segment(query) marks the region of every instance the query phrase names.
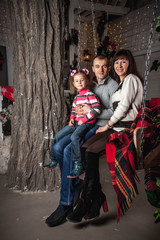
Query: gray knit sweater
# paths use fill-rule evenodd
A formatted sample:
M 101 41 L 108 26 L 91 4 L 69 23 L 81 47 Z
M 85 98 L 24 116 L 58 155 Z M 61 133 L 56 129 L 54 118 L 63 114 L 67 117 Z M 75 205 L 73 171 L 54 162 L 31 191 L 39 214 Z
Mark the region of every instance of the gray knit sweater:
M 95 81 L 92 89 L 95 94 L 99 97 L 102 109 L 102 110 L 101 114 L 97 116 L 97 120 L 96 125 L 103 126 L 104 126 L 113 114 L 112 100 L 112 96 L 114 92 L 115 92 L 118 87 L 118 86 L 117 82 L 112 79 L 112 78 L 108 76 L 101 82 L 102 83 L 98 85 Z

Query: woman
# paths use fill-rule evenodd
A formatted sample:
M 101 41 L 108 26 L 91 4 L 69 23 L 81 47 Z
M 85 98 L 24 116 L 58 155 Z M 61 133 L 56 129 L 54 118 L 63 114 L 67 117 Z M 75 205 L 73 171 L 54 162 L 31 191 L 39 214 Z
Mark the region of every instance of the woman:
M 116 131 L 120 131 L 125 128 L 130 126 L 137 114 L 141 106 L 143 91 L 142 80 L 139 75 L 137 71 L 136 64 L 134 58 L 132 54 L 129 50 L 119 50 L 115 55 L 112 62 L 112 70 L 115 77 L 120 83 L 118 88 L 112 97 L 112 100 L 114 112 L 112 116 L 109 120 L 104 127 L 99 127 L 96 132 L 96 135 L 89 139 L 87 142 L 83 144 L 82 155 L 86 161 L 86 167 L 85 182 L 82 193 L 81 192 L 81 197 L 75 209 L 67 218 L 69 221 L 76 222 L 80 222 L 84 216 L 85 219 L 92 219 L 99 216 L 101 206 L 103 205 L 104 211 L 108 211 L 107 206 L 106 197 L 101 190 L 101 185 L 99 179 L 99 157 L 101 152 L 105 150 L 107 139 L 110 134 Z

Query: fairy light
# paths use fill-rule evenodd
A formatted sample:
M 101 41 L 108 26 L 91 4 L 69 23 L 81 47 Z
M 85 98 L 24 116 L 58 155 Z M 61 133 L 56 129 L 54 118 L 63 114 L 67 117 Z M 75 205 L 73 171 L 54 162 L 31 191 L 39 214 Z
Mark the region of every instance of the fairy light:
M 116 41 L 120 48 L 123 44 L 123 46 L 127 46 L 131 48 L 129 49 L 132 51 L 145 50 L 146 46 L 146 39 L 148 35 L 148 32 L 150 20 L 150 16 L 152 15 L 153 8 L 154 7 L 150 5 L 143 8 L 142 8 L 136 12 L 130 12 L 127 16 L 109 23 L 108 30 L 108 35 L 111 41 Z M 155 33 L 154 36 L 153 41 L 154 39 L 153 45 L 154 43 L 156 47 L 157 42 L 159 42 L 159 37 L 158 33 Z
M 146 46 L 146 39 L 148 35 L 149 24 L 150 22 L 150 17 L 152 13 L 152 8 L 154 7 L 147 6 L 141 9 L 130 13 L 126 16 L 120 18 L 108 23 L 107 29 L 108 29 L 107 33 L 110 40 L 110 41 L 115 42 L 119 45 L 119 48 L 124 47 L 129 47 L 131 51 L 135 52 L 140 50 L 144 50 Z M 94 50 L 93 33 L 92 22 L 86 22 L 82 24 L 81 29 L 81 37 L 80 58 L 83 62 L 83 51 L 84 49 L 88 49 L 92 57 L 94 56 Z M 159 36 L 157 32 L 154 36 L 154 44 L 158 43 Z M 98 34 L 96 35 L 97 41 L 97 46 L 100 44 Z M 95 22 L 96 26 L 94 27 L 97 27 L 97 22 Z

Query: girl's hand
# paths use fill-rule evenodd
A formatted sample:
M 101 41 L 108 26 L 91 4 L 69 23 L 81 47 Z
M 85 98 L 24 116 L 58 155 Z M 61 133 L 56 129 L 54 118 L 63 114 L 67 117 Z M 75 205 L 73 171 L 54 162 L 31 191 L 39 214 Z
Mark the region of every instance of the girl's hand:
M 73 126 L 74 124 L 74 119 L 71 119 L 69 122 L 69 126 Z
M 78 123 L 78 125 L 82 125 L 83 124 L 82 120 L 79 120 Z
M 99 133 L 107 131 L 109 129 L 108 125 L 103 126 L 105 127 L 100 127 L 97 129 L 96 134 Z

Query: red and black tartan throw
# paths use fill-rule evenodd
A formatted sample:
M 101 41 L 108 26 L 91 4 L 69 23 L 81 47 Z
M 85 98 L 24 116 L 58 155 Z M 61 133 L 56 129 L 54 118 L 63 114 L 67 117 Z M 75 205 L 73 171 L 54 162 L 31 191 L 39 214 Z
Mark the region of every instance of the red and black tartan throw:
M 134 198 L 138 192 L 136 182 L 135 180 L 139 181 L 138 177 L 136 174 L 136 151 L 133 140 L 133 132 L 136 127 L 140 126 L 141 118 L 141 111 L 140 111 L 132 125 L 130 129 L 126 129 L 120 132 L 117 132 L 110 135 L 107 141 L 106 147 L 106 151 L 107 163 L 108 163 L 112 178 L 112 183 L 116 193 L 118 202 L 117 207 L 117 221 L 118 223 L 120 214 L 124 214 L 130 206 Z M 155 130 L 152 134 L 148 134 L 144 136 L 146 141 L 145 151 L 145 155 L 150 151 L 156 146 L 160 139 L 160 107 L 151 106 L 150 101 L 144 109 L 145 115 L 145 126 L 155 125 Z
M 125 213 L 130 206 L 131 202 L 138 192 L 137 187 L 135 180 L 136 177 L 138 181 L 138 178 L 135 169 L 135 163 L 134 158 L 136 155 L 133 140 L 130 139 L 130 131 L 129 129 L 124 132 L 119 132 L 111 134 L 109 138 L 108 139 L 106 146 L 106 154 L 107 160 L 112 178 L 112 183 L 114 188 L 117 195 L 118 204 L 117 205 L 117 223 L 119 220 L 119 216 L 121 213 L 125 214 Z

